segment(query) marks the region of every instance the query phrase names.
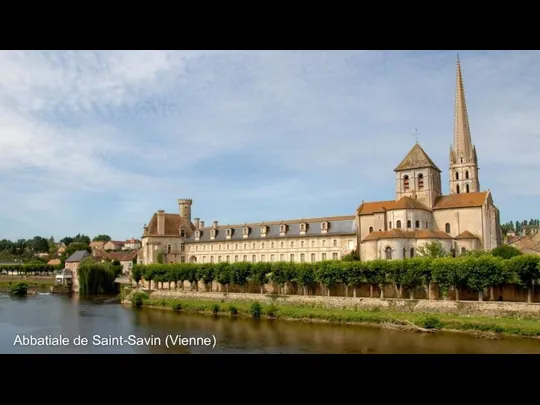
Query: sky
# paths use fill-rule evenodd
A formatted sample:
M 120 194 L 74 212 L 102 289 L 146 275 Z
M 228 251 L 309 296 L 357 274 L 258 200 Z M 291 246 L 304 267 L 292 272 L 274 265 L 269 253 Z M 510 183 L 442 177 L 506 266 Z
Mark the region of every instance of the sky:
M 147 51 L 2 51 L 0 55 L 0 239 L 32 238 L 37 235 L 59 239 L 81 233 L 89 235 L 106 234 L 117 240 L 141 236 L 143 227 L 157 210 L 178 213 L 177 198 L 193 198 L 192 215 L 209 223 L 231 224 L 353 214 L 362 201 L 395 199 L 395 168 L 414 144 L 416 128 L 419 143 L 442 170 L 443 192 L 448 193 L 448 162 L 453 133 L 456 51 Z M 479 157 L 481 189 L 490 189 L 501 212 L 501 222 L 539 217 L 540 176 L 540 51 L 459 51 L 472 136 Z

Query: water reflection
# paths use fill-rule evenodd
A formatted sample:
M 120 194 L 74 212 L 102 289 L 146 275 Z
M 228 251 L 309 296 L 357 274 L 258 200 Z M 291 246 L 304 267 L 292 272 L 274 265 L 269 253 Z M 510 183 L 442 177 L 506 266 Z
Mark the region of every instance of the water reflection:
M 172 311 L 153 309 L 133 309 L 114 304 L 81 298 L 52 295 L 41 295 L 27 298 L 0 297 L 0 353 L 173 353 L 179 354 L 198 353 L 400 353 L 540 353 L 540 340 L 532 339 L 507 338 L 500 340 L 478 339 L 470 335 L 455 333 L 422 334 L 393 331 L 370 327 L 261 320 L 177 313 Z M 99 346 L 90 344 L 84 347 L 36 348 L 13 346 L 14 336 L 22 334 L 40 336 L 48 335 L 74 337 L 80 335 L 91 340 L 94 335 L 119 337 L 133 335 L 140 337 L 159 336 L 164 340 L 167 335 L 181 335 L 185 337 L 216 337 L 217 343 L 215 348 L 203 346 L 178 346 L 168 348 L 164 346 Z

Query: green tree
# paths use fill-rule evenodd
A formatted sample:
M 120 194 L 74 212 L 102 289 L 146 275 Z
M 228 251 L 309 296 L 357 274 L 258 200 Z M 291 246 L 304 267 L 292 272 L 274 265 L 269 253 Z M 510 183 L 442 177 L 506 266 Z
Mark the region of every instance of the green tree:
M 301 263 L 297 266 L 296 275 L 296 282 L 301 286 L 303 291 L 303 295 L 307 295 L 308 291 L 308 286 L 316 282 L 314 267 L 311 263 Z
M 528 295 L 527 298 L 527 302 L 532 303 L 532 294 L 534 285 L 540 277 L 540 256 L 528 254 L 522 254 L 524 255 L 515 256 L 506 261 L 507 267 L 510 272 L 515 274 L 518 278 L 518 283 L 527 288 Z
M 508 245 L 505 245 L 498 247 L 491 250 L 491 255 L 505 259 L 509 259 L 513 257 L 522 255 L 522 252 L 520 250 L 513 246 Z
M 423 279 L 425 272 L 425 264 L 426 260 L 422 258 L 412 258 L 404 261 L 405 268 L 405 272 L 401 279 L 402 286 L 408 290 L 410 299 L 414 299 L 414 291 L 423 285 Z
M 437 242 L 433 242 L 427 243 L 417 248 L 417 255 L 421 257 L 437 258 L 441 257 L 445 257 L 449 256 L 449 252 L 445 250 L 441 242 L 435 241 Z
M 104 234 L 100 234 L 96 236 L 93 239 L 94 242 L 106 242 L 104 243 L 111 241 L 111 237 L 108 235 Z
M 268 276 L 271 272 L 271 263 L 265 262 L 259 262 L 251 264 L 251 279 L 260 285 L 260 293 L 264 295 L 264 287 L 268 282 Z

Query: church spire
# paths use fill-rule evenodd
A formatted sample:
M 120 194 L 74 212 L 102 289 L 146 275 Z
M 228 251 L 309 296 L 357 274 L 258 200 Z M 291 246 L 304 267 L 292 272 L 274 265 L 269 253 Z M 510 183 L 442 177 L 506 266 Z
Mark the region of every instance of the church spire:
M 478 174 L 478 162 L 475 148 L 472 143 L 469 124 L 460 60 L 458 53 L 456 68 L 456 84 L 453 143 L 450 153 L 450 193 L 477 192 L 480 188 Z
M 457 57 L 456 72 L 456 89 L 455 100 L 454 123 L 453 152 L 454 161 L 456 164 L 458 160 L 469 161 L 474 160 L 474 148 L 472 144 L 468 117 L 463 80 L 460 61 L 458 53 Z

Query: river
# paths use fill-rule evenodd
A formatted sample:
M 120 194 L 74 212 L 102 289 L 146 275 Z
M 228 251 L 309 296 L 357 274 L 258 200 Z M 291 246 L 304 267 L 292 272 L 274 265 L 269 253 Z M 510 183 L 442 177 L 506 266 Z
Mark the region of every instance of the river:
M 540 340 L 523 338 L 507 338 L 493 340 L 460 333 L 446 333 L 426 334 L 386 330 L 375 327 L 245 319 L 181 313 L 157 309 L 134 309 L 115 303 L 58 295 L 46 294 L 21 298 L 0 295 L 0 353 L 67 353 L 141 353 L 172 353 L 176 354 L 217 353 L 239 354 L 272 353 L 290 354 L 295 353 L 391 354 L 494 353 L 540 353 Z M 131 335 L 137 338 L 154 337 L 153 344 L 132 345 L 128 343 L 103 345 L 103 340 L 96 341 L 94 337 L 127 337 Z M 21 345 L 23 337 L 30 338 L 59 337 L 64 336 L 63 346 L 51 346 Z M 188 338 L 199 338 L 199 344 L 191 345 L 174 344 L 167 335 Z M 75 342 L 76 337 L 87 338 L 88 343 Z

